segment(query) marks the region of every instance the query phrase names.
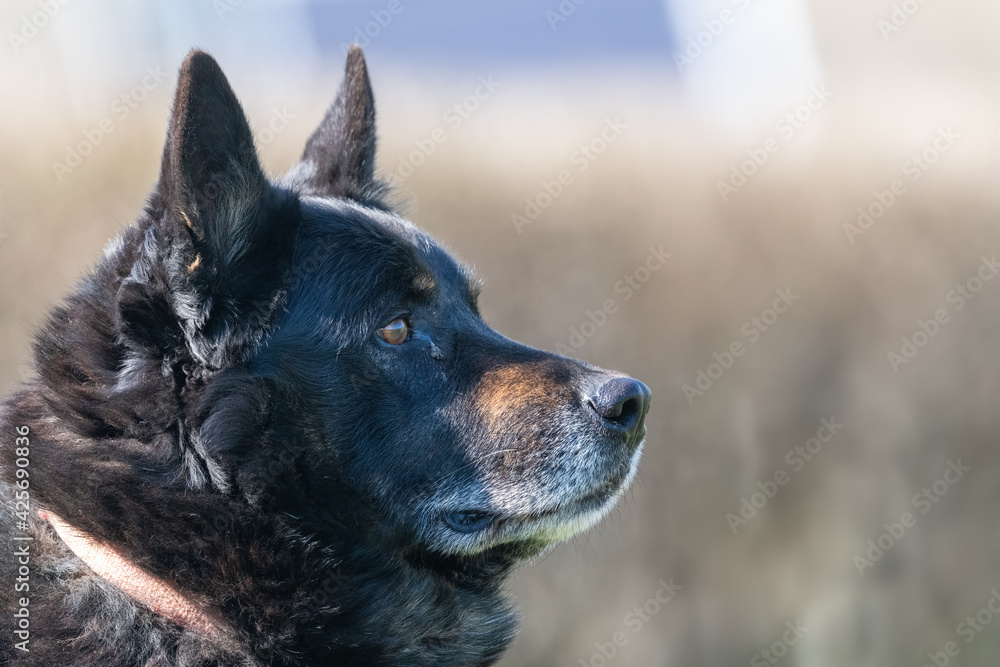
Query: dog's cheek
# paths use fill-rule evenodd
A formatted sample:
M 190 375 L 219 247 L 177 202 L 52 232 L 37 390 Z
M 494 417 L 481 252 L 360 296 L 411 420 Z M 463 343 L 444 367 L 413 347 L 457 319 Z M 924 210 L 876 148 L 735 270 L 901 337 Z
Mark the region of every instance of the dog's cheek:
M 377 378 L 374 374 L 352 374 L 350 377 L 350 383 L 355 392 L 360 394 L 372 386 Z

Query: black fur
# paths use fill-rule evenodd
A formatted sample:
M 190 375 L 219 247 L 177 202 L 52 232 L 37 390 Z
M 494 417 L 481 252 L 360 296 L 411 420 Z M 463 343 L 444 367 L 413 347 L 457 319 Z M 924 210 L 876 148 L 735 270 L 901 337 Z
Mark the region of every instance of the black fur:
M 7 401 L 0 412 L 0 494 L 15 498 L 15 428 L 29 428 L 31 509 L 46 508 L 226 619 L 226 637 L 206 638 L 157 615 L 90 571 L 35 514 L 29 592 L 13 594 L 17 559 L 0 557 L 0 664 L 97 666 L 320 665 L 466 666 L 493 664 L 515 634 L 515 617 L 500 588 L 513 565 L 592 523 L 626 485 L 638 457 L 649 394 L 641 384 L 608 399 L 616 374 L 510 342 L 483 324 L 476 307 L 477 286 L 467 270 L 422 232 L 393 214 L 374 172 L 375 107 L 363 57 L 356 47 L 349 54 L 344 87 L 294 169 L 279 183 L 268 182 L 259 164 L 247 119 L 216 62 L 203 52 L 192 52 L 182 67 L 158 182 L 140 219 L 107 248 L 104 259 L 40 331 L 34 350 L 38 377 Z M 20 596 L 30 596 L 30 653 L 14 648 L 12 617 Z M 378 339 L 374 331 L 401 315 L 412 325 L 413 339 L 394 347 Z M 0 515 L 2 535 L 19 535 L 9 511 Z

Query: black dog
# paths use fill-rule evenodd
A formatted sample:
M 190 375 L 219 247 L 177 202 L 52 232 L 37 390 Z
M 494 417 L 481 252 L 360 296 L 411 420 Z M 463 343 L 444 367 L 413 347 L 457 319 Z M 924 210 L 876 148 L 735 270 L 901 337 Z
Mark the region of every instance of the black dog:
M 182 66 L 158 182 L 140 219 L 109 246 L 100 265 L 51 317 L 35 343 L 38 378 L 8 400 L 0 413 L 2 498 L 17 505 L 0 516 L 8 551 L 0 559 L 1 623 L 0 663 L 40 666 L 440 666 L 493 664 L 515 634 L 515 616 L 500 587 L 514 565 L 590 526 L 613 504 L 635 472 L 650 394 L 639 381 L 513 342 L 492 331 L 478 315 L 476 279 L 427 235 L 391 212 L 384 187 L 374 178 L 375 112 L 363 54 L 356 46 L 349 54 L 343 88 L 297 164 L 281 182 L 269 182 L 258 162 L 248 120 L 213 58 L 194 51 Z

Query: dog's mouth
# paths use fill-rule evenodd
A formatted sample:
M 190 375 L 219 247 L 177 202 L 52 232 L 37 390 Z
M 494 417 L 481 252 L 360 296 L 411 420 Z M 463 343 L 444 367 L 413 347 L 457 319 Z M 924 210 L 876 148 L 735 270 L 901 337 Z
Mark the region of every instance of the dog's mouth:
M 481 533 L 500 524 L 533 524 L 553 518 L 562 517 L 569 521 L 579 515 L 598 509 L 611 501 L 620 490 L 620 484 L 610 483 L 567 504 L 547 510 L 521 515 L 500 513 L 483 510 L 465 510 L 443 513 L 442 520 L 450 529 L 458 533 L 468 535 Z
M 482 510 L 460 510 L 462 511 L 447 512 L 442 515 L 442 521 L 452 530 L 457 533 L 468 535 L 478 533 L 486 529 L 497 520 L 497 514 Z
M 541 551 L 550 546 L 566 540 L 596 524 L 615 504 L 631 481 L 636 469 L 635 460 L 627 470 L 612 475 L 601 483 L 582 492 L 573 498 L 530 512 L 513 512 L 482 507 L 474 507 L 444 511 L 439 514 L 439 525 L 444 526 L 445 540 L 449 552 L 473 554 L 501 545 L 523 545 L 525 552 Z

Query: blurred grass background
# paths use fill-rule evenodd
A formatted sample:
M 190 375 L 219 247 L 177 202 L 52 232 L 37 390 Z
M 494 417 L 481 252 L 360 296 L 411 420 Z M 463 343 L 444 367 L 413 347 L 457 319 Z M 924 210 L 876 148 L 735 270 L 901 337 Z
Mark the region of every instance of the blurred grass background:
M 747 12 L 796 4 L 805 16 L 813 80 L 794 79 L 768 101 L 734 94 L 717 81 L 742 75 L 766 79 L 770 71 L 745 49 L 720 63 L 724 39 L 780 43 L 789 34 L 736 22 L 692 69 L 678 73 L 670 57 L 698 27 L 686 29 L 676 3 L 665 5 L 664 47 L 649 54 L 603 52 L 511 64 L 503 59 L 506 24 L 497 28 L 501 45 L 464 68 L 442 57 L 423 61 L 387 51 L 411 27 L 398 21 L 367 49 L 379 108 L 381 172 L 388 173 L 442 122 L 445 110 L 475 90 L 478 76 L 495 75 L 502 85 L 395 189 L 410 217 L 468 260 L 488 282 L 481 304 L 487 320 L 508 336 L 552 350 L 609 297 L 621 306 L 576 354 L 585 360 L 635 375 L 652 387 L 654 400 L 641 475 L 621 506 L 595 530 L 518 571 L 510 587 L 524 610 L 520 636 L 502 665 L 726 666 L 748 664 L 798 619 L 810 630 L 779 662 L 795 667 L 924 665 L 951 640 L 962 650 L 953 665 L 993 665 L 1000 655 L 1000 618 L 966 642 L 956 627 L 984 607 L 1000 580 L 1000 409 L 1000 281 L 990 282 L 959 312 L 945 298 L 1000 249 L 1000 91 L 995 33 L 1000 7 L 983 0 L 926 4 L 887 40 L 876 27 L 894 3 L 761 1 Z M 281 40 L 237 46 L 242 24 L 265 10 L 246 2 L 224 19 L 225 37 L 201 28 L 218 20 L 210 8 L 192 24 L 195 37 L 174 26 L 171 47 L 149 53 L 130 32 L 117 43 L 92 32 L 86 4 L 71 4 L 24 49 L 3 55 L 4 113 L 0 139 L 0 390 L 7 394 L 29 375 L 30 331 L 96 259 L 107 240 L 134 218 L 155 179 L 177 64 L 190 45 L 216 52 L 259 129 L 283 108 L 293 119 L 259 150 L 267 168 L 278 175 L 293 163 L 338 85 L 342 64 L 339 52 L 299 59 Z M 144 66 L 160 64 L 170 75 L 70 174 L 58 183 L 51 164 L 109 113 L 110 102 L 140 81 Z M 716 184 L 775 131 L 775 123 L 822 83 L 833 97 L 725 203 Z M 749 342 L 740 330 L 785 288 L 802 297 L 691 406 L 681 390 L 734 341 Z M 510 220 L 563 168 L 574 169 L 575 181 L 520 234 Z M 781 468 L 791 480 L 735 536 L 725 518 Z M 853 245 L 842 228 L 897 178 L 909 188 Z M 917 513 L 916 524 L 861 577 L 852 562 L 905 511 Z M 894 372 L 886 358 L 942 307 L 952 318 L 910 362 Z M 816 434 L 821 419 L 832 417 L 845 428 L 800 472 L 793 472 L 784 455 Z M 616 116 L 629 126 L 584 173 L 571 167 L 571 155 Z M 959 458 L 972 469 L 924 516 L 915 511 L 911 500 Z M 613 289 L 660 245 L 674 256 L 628 302 Z M 944 126 L 960 137 L 915 184 L 905 179 L 903 164 L 929 147 Z M 635 633 L 625 617 L 672 577 L 683 589 Z M 72 66 L 72 56 L 88 49 L 118 63 L 121 75 Z M 5 35 L 38 5 L 14 1 L 2 16 Z M 241 47 L 274 64 L 263 74 L 246 63 Z M 630 5 L 592 2 L 629 24 Z M 609 659 L 599 654 L 620 630 L 628 641 Z M 358 19 L 347 19 L 330 40 L 350 39 Z M 550 4 L 532 10 L 543 34 Z M 381 3 L 343 3 L 363 16 Z M 699 9 L 711 18 L 724 4 Z M 270 12 L 295 4 L 269 3 Z

